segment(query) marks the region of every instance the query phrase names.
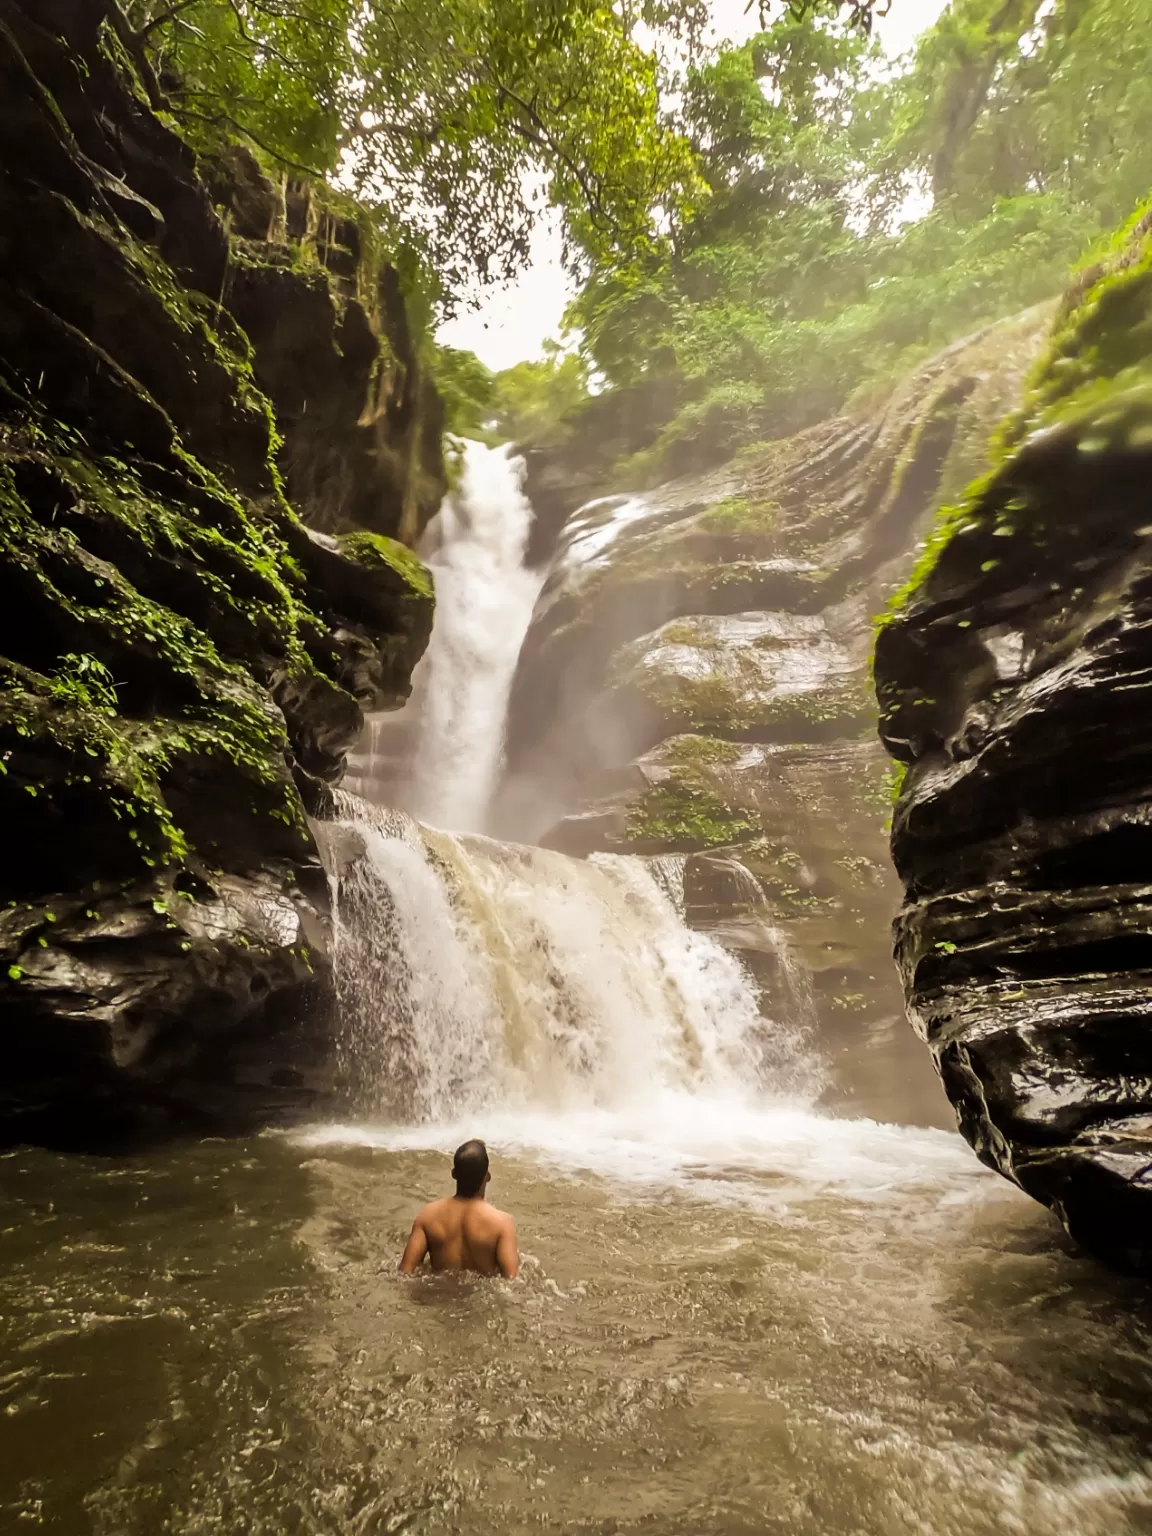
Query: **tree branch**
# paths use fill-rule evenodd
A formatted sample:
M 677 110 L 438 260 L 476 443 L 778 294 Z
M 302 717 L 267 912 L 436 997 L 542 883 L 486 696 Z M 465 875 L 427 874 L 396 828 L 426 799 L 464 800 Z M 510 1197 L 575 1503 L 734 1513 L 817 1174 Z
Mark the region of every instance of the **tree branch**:
M 317 181 L 323 181 L 327 178 L 323 171 L 292 159 L 263 140 L 249 127 L 225 112 L 212 115 L 181 105 L 175 109 L 175 115 L 194 119 L 215 127 L 226 126 L 250 140 L 285 167 Z
M 156 111 L 168 110 L 169 104 L 146 52 L 141 36 L 133 29 L 121 8 L 118 0 L 108 0 L 108 18 L 121 44 L 125 48 L 137 70 L 152 108 Z
M 612 221 L 604 219 L 602 198 L 585 171 L 573 157 L 556 142 L 543 119 L 528 102 L 510 87 L 498 81 L 496 87 L 499 96 L 505 97 L 520 108 L 534 126 L 535 132 L 522 122 L 514 125 L 521 136 L 552 154 L 574 178 L 584 197 L 594 223 L 606 228 Z
M 145 42 L 153 32 L 177 17 L 180 13 L 194 5 L 201 3 L 201 0 L 179 0 L 153 18 L 137 30 L 135 35 L 141 43 Z
M 850 10 L 850 22 L 870 34 L 874 16 L 886 16 L 890 11 L 892 0 L 858 0 L 827 0 L 827 4 Z M 747 0 L 744 13 L 749 14 L 756 6 L 761 27 L 766 31 L 770 26 L 773 0 Z M 822 0 L 786 0 L 788 12 L 797 20 L 802 20 L 816 9 Z

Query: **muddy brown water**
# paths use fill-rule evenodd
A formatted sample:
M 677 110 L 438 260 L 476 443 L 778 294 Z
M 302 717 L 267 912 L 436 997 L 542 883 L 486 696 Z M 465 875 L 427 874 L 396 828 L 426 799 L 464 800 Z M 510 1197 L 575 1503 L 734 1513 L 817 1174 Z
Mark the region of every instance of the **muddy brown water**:
M 1108 1536 L 1152 1531 L 1152 1313 L 1145 1288 L 1074 1255 L 1047 1214 L 976 1165 L 954 1136 L 791 1114 L 735 1129 L 727 1155 L 715 1130 L 706 1149 L 662 1161 L 628 1129 L 579 1126 L 549 1149 L 546 1127 L 495 1128 L 493 1198 L 516 1213 L 527 1262 L 517 1283 L 396 1275 L 395 1260 L 417 1203 L 444 1188 L 450 1133 L 349 1131 L 200 1143 L 116 1161 L 19 1149 L 0 1159 L 3 1341 L 0 1399 L 0 1530 L 128 1536 L 158 1533 L 390 1533 L 644 1532 L 670 1536 L 993 1536 Z

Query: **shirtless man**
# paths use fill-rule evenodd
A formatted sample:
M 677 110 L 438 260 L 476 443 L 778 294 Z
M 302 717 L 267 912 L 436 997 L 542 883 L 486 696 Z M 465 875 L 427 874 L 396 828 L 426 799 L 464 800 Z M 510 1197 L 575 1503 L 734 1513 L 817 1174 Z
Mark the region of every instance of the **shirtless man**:
M 469 1271 L 512 1279 L 518 1275 L 519 1259 L 516 1229 L 512 1217 L 488 1204 L 485 1191 L 490 1181 L 488 1152 L 483 1140 L 470 1140 L 456 1150 L 452 1171 L 456 1186 L 456 1196 L 429 1203 L 418 1213 L 399 1266 L 401 1273 L 414 1274 L 428 1254 L 434 1271 Z

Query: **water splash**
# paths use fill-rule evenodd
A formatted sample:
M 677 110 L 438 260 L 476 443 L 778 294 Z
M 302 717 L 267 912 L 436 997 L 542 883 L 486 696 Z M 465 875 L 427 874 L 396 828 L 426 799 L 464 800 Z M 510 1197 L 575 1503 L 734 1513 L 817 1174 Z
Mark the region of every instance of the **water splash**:
M 686 910 L 686 856 L 681 854 L 658 854 L 645 857 L 644 862 L 656 882 L 672 903 L 677 914 L 683 918 Z

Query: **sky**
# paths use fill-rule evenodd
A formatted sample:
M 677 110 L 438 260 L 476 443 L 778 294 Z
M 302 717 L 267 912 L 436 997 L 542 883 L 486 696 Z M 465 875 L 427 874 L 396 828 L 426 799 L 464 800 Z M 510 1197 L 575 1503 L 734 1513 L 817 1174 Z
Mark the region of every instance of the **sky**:
M 540 357 L 543 341 L 559 336 L 563 314 L 573 292 L 560 258 L 560 236 L 555 223 L 540 222 L 533 238 L 529 264 L 515 282 L 491 288 L 478 309 L 465 311 L 439 328 L 438 339 L 442 344 L 475 352 L 490 369 L 501 370 L 519 361 Z M 918 34 L 933 24 L 945 7 L 947 0 L 892 0 L 889 14 L 876 20 L 876 34 L 892 57 L 906 50 Z M 736 41 L 757 31 L 753 17 L 746 13 L 746 0 L 712 0 L 713 26 L 719 36 Z

